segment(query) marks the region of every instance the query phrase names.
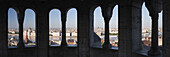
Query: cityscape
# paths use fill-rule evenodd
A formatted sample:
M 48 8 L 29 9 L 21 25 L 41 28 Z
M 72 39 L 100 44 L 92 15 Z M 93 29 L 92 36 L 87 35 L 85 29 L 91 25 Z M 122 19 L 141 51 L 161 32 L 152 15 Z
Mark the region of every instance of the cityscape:
M 35 29 L 29 28 L 28 29 L 24 29 L 23 33 L 23 37 L 25 45 L 25 47 L 32 47 L 36 46 L 36 33 Z M 49 45 L 52 46 L 59 46 L 61 45 L 62 37 L 62 31 L 59 27 L 58 29 L 56 28 L 51 28 L 49 31 Z M 70 46 L 77 46 L 77 29 L 70 28 L 65 30 L 67 31 L 66 34 L 66 41 L 69 47 Z M 9 29 L 8 34 L 8 46 L 11 47 L 17 47 L 17 46 L 19 39 L 19 30 L 17 29 Z M 150 47 L 151 45 L 151 28 L 146 28 L 142 29 L 142 43 L 145 47 L 146 46 Z M 109 29 L 110 33 L 110 42 L 113 47 L 118 47 L 118 29 L 116 28 L 111 28 Z M 94 31 L 101 39 L 101 45 L 103 45 L 104 41 L 104 29 L 102 28 L 95 28 Z M 161 46 L 162 46 L 162 29 L 160 28 L 157 30 L 159 31 L 158 36 L 158 45 Z
M 0 9 L 1 13 L 0 17 L 1 23 L 0 29 L 1 34 L 0 45 L 1 45 L 0 50 L 0 57 L 170 57 L 169 53 L 170 53 L 169 39 L 170 35 L 169 25 L 170 25 L 169 13 L 170 13 L 169 5 L 170 0 L 139 0 L 141 1 L 135 0 L 106 0 L 102 1 L 96 0 L 67 0 L 69 1 L 63 0 L 27 0 L 23 1 L 17 0 L 0 0 L 2 9 Z M 8 33 L 8 38 L 7 36 Z
M 60 11 L 56 9 L 53 9 L 49 14 L 49 46 L 60 46 L 61 44 L 62 38 L 61 21 L 61 16 Z M 26 14 L 24 22 L 23 39 L 24 43 L 26 47 L 35 47 L 36 45 L 36 40 L 35 19 L 35 14 L 33 10 L 29 9 L 27 9 L 26 12 Z M 66 41 L 69 47 L 70 46 L 77 46 L 77 27 L 77 13 L 76 9 L 70 9 L 68 12 L 68 16 L 66 24 Z M 14 9 L 10 8 L 9 11 L 8 30 L 8 46 L 11 47 L 17 47 L 18 41 L 19 43 L 19 32 L 17 20 L 16 13 Z M 141 41 L 144 46 L 151 46 L 151 32 L 152 34 L 151 27 L 151 20 L 149 19 L 150 17 L 148 15 L 146 7 L 141 10 L 145 12 L 143 13 L 147 15 L 146 16 L 144 15 L 145 16 L 141 15 L 145 18 L 142 18 L 142 28 Z M 114 47 L 118 47 L 118 13 L 118 7 L 117 5 L 113 11 L 113 18 L 111 18 L 109 33 L 110 35 L 110 44 Z M 104 20 L 102 16 L 101 9 L 100 7 L 97 7 L 94 12 L 94 31 L 101 39 L 101 44 L 102 46 L 104 42 L 104 38 L 105 32 L 103 27 L 104 25 Z M 162 20 L 160 16 L 159 19 L 159 31 L 158 36 L 159 44 L 157 45 L 162 46 L 162 27 L 161 29 Z M 160 13 L 159 15 L 161 16 Z M 149 23 L 150 25 L 147 24 Z
M 23 40 L 26 48 L 27 47 L 35 47 L 36 45 L 36 33 L 35 29 L 29 28 L 28 29 L 24 29 L 23 34 Z M 49 30 L 49 45 L 52 46 L 60 46 L 61 44 L 62 37 L 62 33 L 61 29 L 53 29 L 55 28 Z M 16 48 L 19 41 L 19 30 L 17 29 L 9 29 L 8 32 L 8 44 L 9 48 Z M 67 29 L 66 35 L 66 39 L 68 46 L 77 46 L 77 29 L 69 29 L 71 28 Z

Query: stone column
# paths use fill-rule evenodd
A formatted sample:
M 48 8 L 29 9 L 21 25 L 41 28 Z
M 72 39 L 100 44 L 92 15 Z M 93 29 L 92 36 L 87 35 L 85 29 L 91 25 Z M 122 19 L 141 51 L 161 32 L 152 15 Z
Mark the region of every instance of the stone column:
M 124 4 L 128 1 L 122 1 L 118 6 L 118 12 L 119 16 L 118 20 L 119 18 L 118 23 L 119 21 L 118 25 L 119 24 L 118 28 L 119 32 L 117 33 L 119 33 L 118 38 L 119 38 L 118 42 L 119 42 L 118 46 L 120 47 L 118 47 L 119 49 L 118 53 L 119 52 L 118 54 L 120 54 L 117 56 L 122 57 L 133 57 L 132 54 L 132 45 L 133 47 L 132 42 L 132 7 L 128 6 L 130 4 Z
M 24 42 L 23 37 L 23 25 L 25 12 L 25 9 L 21 8 L 19 8 L 19 12 L 17 12 L 19 25 L 19 39 L 18 48 L 24 48 L 24 43 L 23 40 Z
M 158 14 L 155 15 L 157 16 L 151 16 L 152 18 L 152 35 L 151 44 L 151 48 L 148 53 L 148 55 L 153 55 L 151 56 L 160 55 L 161 54 L 158 46 Z
M 47 6 L 42 4 L 42 6 L 36 8 L 36 25 L 37 23 L 36 27 L 37 31 L 37 36 L 36 34 L 37 38 L 35 39 L 37 40 L 36 44 L 37 42 L 37 56 L 40 57 L 49 57 L 49 16 L 48 7 Z
M 170 53 L 169 55 L 170 51 L 170 0 L 163 0 L 163 51 L 162 49 L 163 53 L 162 52 L 163 56 L 164 57 L 170 57 Z
M 61 11 L 61 15 L 62 27 L 62 39 L 61 46 L 64 47 L 65 46 L 66 47 L 67 46 L 66 37 L 66 21 L 67 15 L 67 11 L 68 10 L 64 9 L 62 10 Z
M 8 9 L 7 5 L 4 5 L 4 4 L 0 2 L 0 9 L 1 7 L 0 12 L 0 19 L 1 17 L 0 21 L 1 25 L 0 26 L 0 34 L 1 32 L 0 37 L 1 37 L 0 40 L 0 57 L 8 57 L 8 53 L 7 55 L 8 49 Z
M 141 53 L 144 49 L 142 45 L 142 9 L 143 1 L 141 0 L 137 1 L 139 0 L 134 0 L 136 1 L 132 2 L 133 7 L 132 8 L 132 52 L 137 53 Z
M 90 49 L 90 41 L 91 37 L 89 36 L 91 36 L 91 32 L 90 31 L 92 30 L 88 29 L 92 27 L 91 25 L 92 25 L 91 21 L 93 20 L 91 19 L 90 18 L 90 8 L 88 7 L 84 4 L 82 6 L 77 9 L 78 17 L 78 56 L 76 57 L 90 57 L 90 52 L 91 54 Z
M 152 19 L 152 33 L 151 46 L 150 50 L 148 51 L 148 55 L 155 56 L 161 55 L 161 53 L 158 46 L 158 14 L 161 10 L 161 5 L 160 7 L 161 4 L 161 1 L 162 0 L 149 0 L 145 0 L 146 3 L 145 4 L 147 8 Z M 160 3 L 159 5 L 158 2 L 159 1 L 160 1 L 159 3 Z
M 141 8 L 138 6 L 137 5 L 139 4 L 133 4 L 135 3 L 139 3 L 141 2 L 134 1 L 130 1 L 120 0 L 118 6 L 118 15 L 119 13 L 118 18 L 119 16 L 118 20 L 118 24 L 119 24 L 118 28 L 119 32 L 118 31 L 119 35 L 118 36 L 119 40 L 118 43 L 119 41 L 118 46 L 119 50 L 118 53 L 119 51 L 118 56 L 121 57 L 137 57 L 139 56 L 135 56 L 133 51 L 135 50 L 135 52 L 138 48 L 137 44 L 135 43 L 139 43 L 141 35 L 140 31 L 139 33 L 140 29 L 140 14 L 141 14 L 139 9 Z
M 109 22 L 112 16 L 112 14 L 113 8 L 111 7 L 108 6 L 110 5 L 103 5 L 101 6 L 102 10 L 102 16 L 104 17 L 105 25 L 105 41 L 103 45 L 103 48 L 111 48 L 113 46 L 110 44 L 109 37 L 110 39 L 109 34 Z

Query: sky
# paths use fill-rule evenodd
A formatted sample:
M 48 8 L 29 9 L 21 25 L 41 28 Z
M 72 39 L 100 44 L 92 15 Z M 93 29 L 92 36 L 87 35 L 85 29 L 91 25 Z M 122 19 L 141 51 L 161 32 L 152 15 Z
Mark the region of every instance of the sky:
M 62 24 L 61 26 L 61 19 L 60 15 L 61 17 L 61 12 L 57 9 L 52 9 L 49 14 L 49 21 L 50 25 L 49 23 L 50 28 L 61 28 Z M 77 28 L 77 10 L 74 8 L 73 8 L 69 10 L 67 14 L 66 28 Z
M 104 18 L 102 16 L 101 7 L 97 7 L 94 11 L 94 27 L 97 28 L 104 28 Z M 147 9 L 143 3 L 142 10 L 142 28 L 151 28 L 151 24 L 152 26 L 151 21 L 152 21 L 149 15 L 149 13 Z M 116 5 L 113 10 L 113 12 L 110 22 L 109 27 L 112 28 L 118 28 L 118 6 Z M 162 13 L 163 12 L 159 13 L 159 23 L 158 21 L 159 24 L 158 25 L 160 29 L 162 26 Z
M 52 9 L 49 13 L 49 27 L 52 28 L 61 28 L 61 14 L 60 10 L 56 9 Z M 25 13 L 24 24 L 24 29 L 27 28 L 25 29 L 29 28 L 33 28 L 35 29 L 36 20 L 35 16 L 35 12 L 31 9 L 26 9 Z M 77 10 L 74 8 L 73 8 L 69 10 L 67 14 L 67 18 L 66 27 L 69 28 L 77 28 Z M 8 13 L 8 28 L 19 28 L 18 22 L 17 19 L 17 15 L 16 11 L 12 8 L 9 8 Z M 101 9 L 102 8 L 98 7 L 94 10 L 94 27 L 96 28 L 101 27 L 99 28 L 104 28 L 104 20 L 102 16 Z M 149 13 L 144 4 L 142 7 L 142 28 L 151 28 L 151 19 L 149 15 Z M 116 6 L 113 10 L 112 19 L 111 17 L 110 24 L 110 28 L 118 28 L 118 6 Z M 163 12 L 159 13 L 159 23 L 158 25 L 160 29 L 162 26 L 162 13 Z

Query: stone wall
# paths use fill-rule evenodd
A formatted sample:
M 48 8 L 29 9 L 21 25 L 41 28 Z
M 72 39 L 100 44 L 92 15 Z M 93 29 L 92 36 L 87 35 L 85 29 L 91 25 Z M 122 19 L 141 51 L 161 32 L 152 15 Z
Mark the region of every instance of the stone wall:
M 1 22 L 0 29 L 0 57 L 148 57 L 140 54 L 137 54 L 137 52 L 142 50 L 141 45 L 141 22 L 142 24 L 141 17 L 141 8 L 144 1 L 140 0 L 106 0 L 108 1 L 100 0 L 50 0 L 21 0 L 23 1 L 17 0 L 0 0 L 0 24 Z M 58 9 L 61 11 L 62 15 L 62 24 L 65 24 L 66 20 L 66 14 L 69 9 L 74 8 L 77 10 L 78 23 L 78 46 L 76 47 L 68 47 L 65 41 L 65 40 L 63 40 L 62 45 L 59 47 L 50 47 L 49 44 L 49 14 L 50 10 L 54 9 L 54 8 Z M 22 23 L 24 19 L 24 10 L 28 8 L 32 9 L 35 11 L 36 17 L 36 32 L 37 37 L 36 38 L 37 42 L 37 46 L 35 47 L 25 48 L 27 47 L 21 46 L 23 45 L 21 37 L 20 38 L 19 48 L 8 48 L 8 44 L 7 46 L 8 40 L 7 34 L 8 28 L 8 9 L 10 8 L 14 8 L 17 12 L 21 31 L 23 28 Z M 94 38 L 93 21 L 93 15 L 94 9 L 98 6 L 102 6 L 102 11 L 104 19 L 108 19 L 110 18 L 112 14 L 109 10 L 113 10 L 111 9 L 114 8 L 114 5 L 118 5 L 118 17 L 119 39 L 119 50 L 115 50 L 108 48 L 94 48 L 93 45 L 98 40 Z M 164 35 L 163 56 L 165 57 L 169 57 L 168 53 L 170 53 L 168 34 L 169 34 L 169 25 L 170 21 L 168 16 L 169 10 L 169 4 L 167 0 L 163 0 L 164 2 L 163 6 L 164 28 L 163 27 Z M 66 34 L 63 33 L 66 31 L 62 31 L 63 35 L 63 39 L 65 39 Z M 62 30 L 65 30 L 65 26 L 62 26 Z M 20 36 L 22 36 L 22 33 L 20 33 Z M 110 43 L 106 43 L 107 46 Z

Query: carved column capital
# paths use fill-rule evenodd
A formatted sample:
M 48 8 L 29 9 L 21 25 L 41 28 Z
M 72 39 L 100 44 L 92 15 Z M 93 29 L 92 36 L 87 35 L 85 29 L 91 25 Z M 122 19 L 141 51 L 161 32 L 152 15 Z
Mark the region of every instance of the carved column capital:
M 149 13 L 152 18 L 152 21 L 154 19 L 158 20 L 158 12 L 159 14 L 162 10 L 162 0 L 145 0 L 145 4 L 149 12 Z
M 18 20 L 19 24 L 23 24 L 24 20 L 25 13 L 25 9 L 21 8 L 19 8 L 17 12 L 18 18 Z
M 105 22 L 109 22 L 112 16 L 113 9 L 115 6 L 116 5 L 111 6 L 108 4 L 103 4 L 105 5 L 101 5 L 102 13 L 103 18 L 104 17 Z
M 66 17 L 67 19 L 67 10 L 66 9 L 62 9 L 61 12 L 61 19 L 62 17 L 61 21 L 64 22 L 68 21 L 67 20 Z

